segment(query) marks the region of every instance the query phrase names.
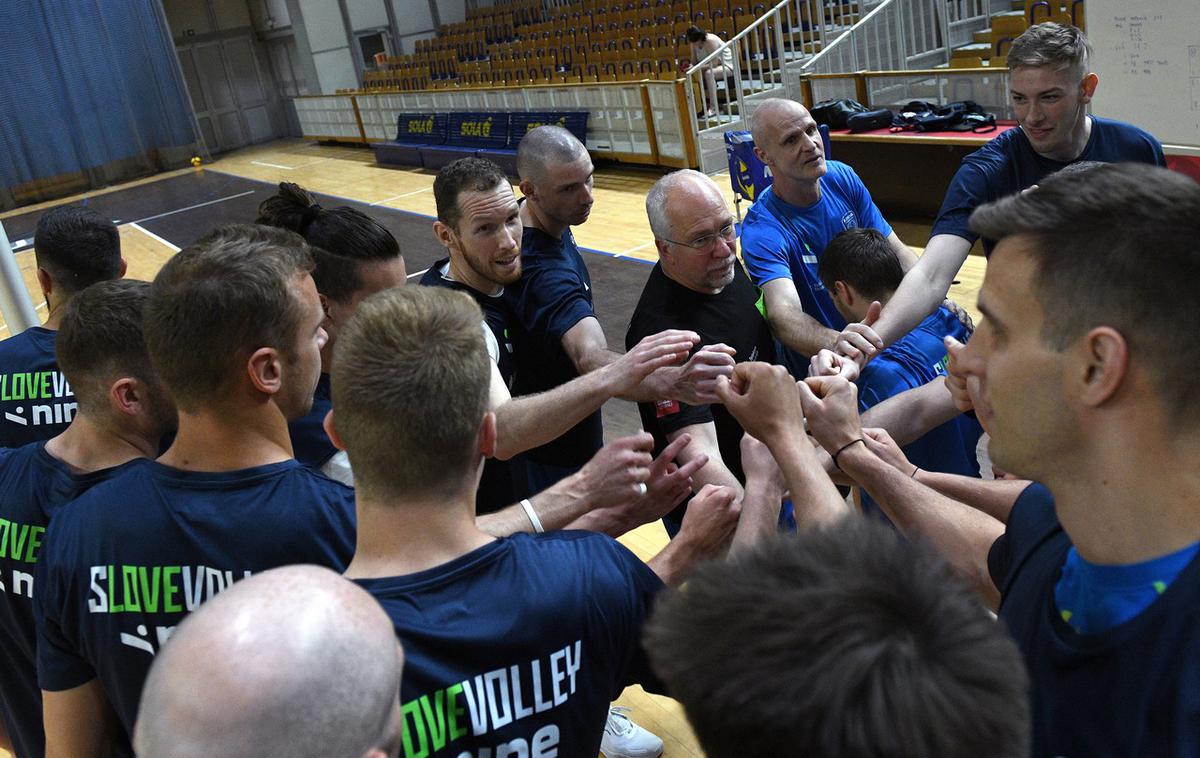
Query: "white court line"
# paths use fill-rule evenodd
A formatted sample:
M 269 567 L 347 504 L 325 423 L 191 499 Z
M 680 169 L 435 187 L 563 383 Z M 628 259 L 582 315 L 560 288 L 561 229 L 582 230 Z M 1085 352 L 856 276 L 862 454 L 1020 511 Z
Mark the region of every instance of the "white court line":
M 405 279 L 410 279 L 421 275 L 427 272 L 429 269 L 427 269 L 407 275 Z
M 287 166 L 279 164 L 257 161 L 251 161 L 251 164 L 256 165 L 286 170 L 293 170 L 298 167 L 291 166 Z
M 242 197 L 255 193 L 256 189 L 201 203 L 196 204 L 167 212 L 139 219 L 130 223 L 138 224 L 183 212 Z
M 614 257 L 621 257 L 629 254 L 655 245 L 655 242 L 652 241 L 638 246 L 633 247 L 615 255 Z
M 181 248 L 160 236 L 152 232 L 151 232 L 135 222 L 130 222 L 128 225 L 166 246 L 174 252 L 179 252 Z
M 380 205 L 399 199 L 425 192 L 432 191 L 433 187 L 428 187 L 412 191 L 370 204 L 371 207 Z

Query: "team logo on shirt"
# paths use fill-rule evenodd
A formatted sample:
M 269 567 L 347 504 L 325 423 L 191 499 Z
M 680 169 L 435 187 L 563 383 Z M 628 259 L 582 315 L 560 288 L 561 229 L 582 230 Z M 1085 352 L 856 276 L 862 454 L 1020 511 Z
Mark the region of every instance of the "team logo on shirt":
M 178 622 L 185 612 L 191 612 L 236 581 L 251 576 L 250 570 L 238 572 L 203 566 L 145 566 L 108 564 L 89 567 L 89 581 L 88 612 L 95 614 L 179 614 Z M 150 631 L 146 624 L 138 623 L 135 634 L 122 632 L 119 639 L 122 644 L 155 655 L 157 646 L 149 639 Z M 160 647 L 174 631 L 175 625 L 154 627 L 156 644 Z
M 14 568 L 9 576 L 0 575 L 0 592 L 12 593 L 29 598 L 33 597 L 33 580 L 32 565 L 36 562 L 45 530 L 44 526 L 19 523 L 0 518 L 0 558 L 18 563 L 29 564 L 27 572 Z
M 841 219 L 844 231 L 855 228 L 859 226 L 855 212 L 852 210 L 848 210 Z
M 581 665 L 581 639 L 545 656 L 526 662 L 502 667 L 477 675 L 446 688 L 422 695 L 403 704 L 402 757 L 407 758 L 425 758 L 468 736 L 479 737 L 507 727 L 535 714 L 541 714 L 563 705 L 576 693 Z M 506 733 L 502 742 L 494 748 L 484 747 L 458 752 L 459 758 L 490 758 L 503 755 L 520 756 L 559 756 L 560 727 L 541 719 L 526 738 Z
M 32 372 L 16 372 L 8 374 L 0 374 L 0 402 L 21 403 L 4 412 L 4 420 L 23 426 L 70 423 L 77 408 L 77 403 L 63 401 L 74 396 L 69 384 L 61 372 L 52 370 Z

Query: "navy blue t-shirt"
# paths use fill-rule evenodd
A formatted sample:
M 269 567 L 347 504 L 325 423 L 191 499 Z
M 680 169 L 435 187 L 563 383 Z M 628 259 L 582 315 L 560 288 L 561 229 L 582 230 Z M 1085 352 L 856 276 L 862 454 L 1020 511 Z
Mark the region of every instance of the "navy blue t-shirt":
M 34 441 L 49 439 L 64 431 L 74 416 L 77 404 L 69 384 L 58 368 L 55 352 L 56 331 L 36 326 L 0 342 L 0 447 L 18 447 Z
M 449 258 L 437 262 L 421 277 L 420 284 L 424 286 L 436 286 L 467 293 L 480 305 L 485 321 L 494 341 L 495 352 L 492 357 L 504 382 L 511 392 L 514 384 L 514 344 L 509 325 L 514 321 L 510 306 L 502 293 L 493 296 L 479 292 L 449 277 Z M 476 497 L 476 514 L 481 515 L 495 512 L 533 494 L 528 491 L 524 454 L 519 454 L 507 460 L 492 458 L 486 460 Z
M 1034 483 L 1020 495 L 1010 514 L 1005 533 L 993 546 L 989 555 L 989 573 L 1002 594 L 999 614 L 1024 655 L 1031 679 L 1033 730 L 1032 756 L 1195 756 L 1200 750 L 1200 622 L 1200 557 L 1191 562 L 1150 606 L 1129 621 L 1097 634 L 1080 635 L 1061 618 L 1054 604 L 1054 590 L 1071 544 L 1056 517 L 1052 495 L 1043 487 Z
M 598 752 L 610 702 L 629 684 L 638 683 L 661 692 L 641 646 L 641 628 L 663 583 L 643 562 L 609 536 L 569 530 L 541 535 L 519 534 L 490 543 L 444 565 L 408 576 L 356 580 L 385 607 L 406 655 L 401 696 L 404 724 L 401 758 L 432 758 L 495 754 L 498 746 L 525 744 L 511 755 L 595 756 Z
M 324 420 L 332 406 L 330 374 L 321 372 L 314 393 L 312 407 L 309 413 L 288 423 L 288 428 L 295 458 L 303 464 L 318 469 L 337 453 L 337 449 L 329 438 L 323 426 Z
M 1021 128 L 1011 129 L 991 140 L 982 147 L 964 158 L 947 191 L 930 236 L 952 234 L 973 242 L 979 237 L 968 229 L 968 221 L 972 211 L 981 205 L 1013 194 L 1040 182 L 1045 177 L 1072 163 L 1083 161 L 1112 162 L 1138 162 L 1166 166 L 1161 144 L 1150 134 L 1130 124 L 1092 116 L 1092 127 L 1088 142 L 1081 154 L 1072 161 L 1062 162 L 1047 158 L 1037 153 Z
M 44 751 L 41 697 L 36 675 L 36 635 L 33 609 L 34 571 L 49 520 L 57 509 L 94 485 L 121 471 L 124 465 L 78 476 L 72 475 L 69 466 L 46 453 L 45 442 L 34 442 L 16 449 L 0 450 L 0 713 L 18 756 L 41 756 Z
M 143 683 L 156 652 L 184 617 L 206 600 L 245 576 L 283 565 L 309 563 L 343 571 L 353 554 L 355 542 L 354 491 L 293 460 L 225 473 L 187 472 L 144 460 L 90 490 L 54 516 L 37 567 L 35 606 L 38 629 L 38 679 L 43 690 L 64 691 L 98 678 L 123 727 L 124 750 L 134 724 Z
M 951 336 L 966 344 L 971 334 L 954 314 L 945 307 L 940 307 L 910 332 L 873 358 L 862 371 L 857 383 L 860 411 L 864 411 L 893 396 L 924 385 L 945 374 L 948 357 L 942 338 Z M 903 447 L 906 457 L 915 465 L 925 470 L 978 477 L 980 471 L 975 449 L 983 430 L 973 414 L 961 414 Z M 862 496 L 863 511 L 886 520 L 886 516 L 865 490 Z
M 536 228 L 524 227 L 522 241 L 522 275 L 519 281 L 506 288 L 505 295 L 517 319 L 514 395 L 527 395 L 552 389 L 580 376 L 562 344 L 563 335 L 583 319 L 595 316 L 590 276 L 570 229 L 565 230 L 560 241 Z M 528 452 L 528 461 L 562 467 L 579 467 L 586 463 L 603 445 L 603 431 L 600 411 L 596 411 L 556 440 Z

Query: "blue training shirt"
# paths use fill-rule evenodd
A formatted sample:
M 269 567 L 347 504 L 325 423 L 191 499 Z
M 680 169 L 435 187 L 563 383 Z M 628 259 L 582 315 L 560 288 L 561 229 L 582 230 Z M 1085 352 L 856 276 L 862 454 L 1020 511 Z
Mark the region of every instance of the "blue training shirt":
M 843 231 L 854 228 L 874 228 L 887 237 L 892 231 L 861 180 L 849 165 L 836 161 L 826 161 L 827 173 L 820 178 L 821 196 L 817 203 L 801 208 L 790 205 L 777 197 L 773 187 L 763 191 L 746 215 L 741 238 L 742 256 L 752 280 L 760 288 L 773 279 L 786 278 L 794 281 L 804 312 L 828 328 L 840 330 L 847 325 L 818 276 L 819 258 L 831 240 Z M 808 357 L 801 358 L 786 350 L 794 374 L 802 365 L 806 376 Z
M 987 559 L 991 576 L 1001 593 L 1000 616 L 1023 653 L 1032 684 L 1032 756 L 1196 756 L 1200 742 L 1200 636 L 1196 632 L 1200 614 L 1200 558 L 1193 558 L 1161 595 L 1137 615 L 1115 627 L 1092 634 L 1078 634 L 1057 612 L 1054 593 L 1072 543 L 1057 520 L 1052 495 L 1042 486 L 1034 483 L 1021 494 L 1011 511 L 1004 535 L 994 544 Z
M 1088 142 L 1081 154 L 1071 162 L 1060 162 L 1037 154 L 1022 128 L 1010 129 L 964 158 L 947 191 L 930 235 L 952 234 L 973 242 L 979 237 L 968 228 L 969 215 L 980 205 L 1008 196 L 1036 184 L 1047 176 L 1072 163 L 1083 161 L 1114 162 L 1138 162 L 1166 166 L 1161 144 L 1152 136 L 1140 128 L 1122 122 L 1091 116 L 1092 126 Z
M 942 338 L 952 336 L 965 344 L 971 334 L 954 314 L 945 307 L 940 307 L 910 332 L 873 358 L 861 372 L 858 382 L 859 408 L 862 412 L 895 395 L 924 385 L 945 374 L 948 357 Z M 979 468 L 975 450 L 983 429 L 973 415 L 961 414 L 902 448 L 906 456 L 915 465 L 925 470 L 979 477 Z M 887 520 L 873 499 L 864 491 L 862 497 L 864 511 Z
M 127 751 L 143 684 L 156 652 L 190 610 L 245 576 L 287 564 L 312 563 L 343 572 L 356 546 L 353 490 L 291 460 L 279 463 L 223 473 L 181 471 L 152 461 L 141 461 L 93 488 L 56 514 L 47 533 L 37 570 L 38 678 L 43 690 L 67 690 L 98 678 L 124 729 L 121 748 Z
M 517 282 L 505 287 L 505 297 L 515 317 L 514 332 L 514 359 L 515 371 L 513 395 L 527 395 L 552 389 L 580 376 L 562 345 L 563 335 L 583 319 L 595 316 L 590 276 L 570 229 L 565 230 L 560 241 L 536 228 L 524 227 L 522 241 L 522 276 Z M 600 411 L 596 411 L 560 437 L 527 453 L 529 462 L 565 467 L 579 467 L 586 463 L 603 445 L 603 432 Z
M 0 714 L 18 756 L 41 756 L 45 750 L 41 695 L 36 676 L 36 636 L 33 606 L 35 566 L 42 548 L 46 527 L 57 510 L 87 489 L 124 469 L 120 466 L 78 476 L 72 474 L 68 466 L 45 451 L 45 442 L 39 441 L 14 449 L 0 451 Z
M 288 423 L 288 428 L 295 458 L 304 465 L 319 469 L 337 453 L 337 449 L 333 444 L 323 426 L 324 420 L 332 406 L 330 374 L 321 372 L 314 393 L 312 407 L 307 414 Z
M 539 535 L 519 534 L 492 542 L 446 564 L 408 576 L 355 580 L 379 601 L 392 620 L 406 655 L 401 695 L 404 727 L 401 758 L 447 758 L 495 755 L 596 756 L 611 703 L 627 684 L 638 683 L 661 692 L 641 646 L 641 628 L 662 582 L 641 560 L 608 536 L 570 530 Z
M 35 441 L 49 439 L 64 431 L 73 417 L 77 406 L 74 395 L 64 375 L 59 371 L 55 353 L 56 331 L 35 326 L 0 342 L 0 447 L 17 447 Z

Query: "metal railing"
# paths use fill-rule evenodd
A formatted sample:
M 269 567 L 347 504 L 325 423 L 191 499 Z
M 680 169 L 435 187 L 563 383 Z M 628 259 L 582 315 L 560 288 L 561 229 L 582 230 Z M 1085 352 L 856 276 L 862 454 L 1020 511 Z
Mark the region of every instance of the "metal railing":
M 829 4 L 823 0 L 783 0 L 730 38 L 726 43 L 690 68 L 685 75 L 686 93 L 701 169 L 712 173 L 725 165 L 723 132 L 746 127 L 746 119 L 757 101 L 771 97 L 800 98 L 799 73 L 801 65 L 832 43 L 850 28 L 861 6 L 871 6 L 875 0 Z M 717 19 L 711 19 L 706 23 L 715 26 Z

